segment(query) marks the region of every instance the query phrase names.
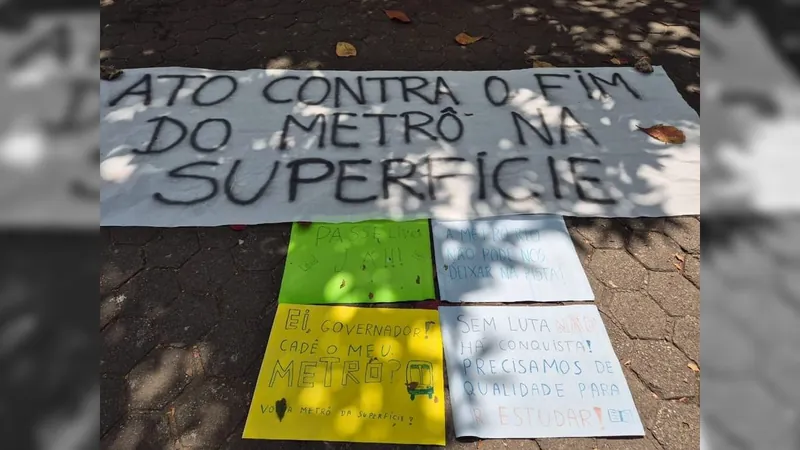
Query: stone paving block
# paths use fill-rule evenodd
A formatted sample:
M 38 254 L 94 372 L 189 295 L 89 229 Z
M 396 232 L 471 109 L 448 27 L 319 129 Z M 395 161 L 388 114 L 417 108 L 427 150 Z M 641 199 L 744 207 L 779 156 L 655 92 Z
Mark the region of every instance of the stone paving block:
M 130 408 L 144 410 L 160 410 L 184 390 L 191 380 L 193 375 L 191 353 L 185 349 L 169 348 L 158 348 L 149 353 L 146 358 L 136 365 L 126 378 Z
M 594 450 L 596 447 L 596 440 L 593 438 L 554 438 L 550 439 L 538 439 L 536 440 L 542 450 Z
M 684 271 L 683 272 L 684 276 L 697 286 L 700 287 L 700 259 L 698 256 L 689 255 L 685 259 Z
M 281 283 L 277 283 L 272 272 L 260 271 L 243 271 L 234 275 L 221 289 L 219 295 L 221 315 L 226 319 L 245 321 L 258 320 L 264 325 L 266 311 L 268 306 L 277 307 L 277 297 Z
M 145 227 L 108 227 L 103 229 L 109 230 L 113 243 L 120 244 L 141 245 L 145 244 L 157 236 L 159 232 L 159 228 Z
M 124 315 L 133 316 L 143 316 L 152 318 L 162 314 L 173 302 L 180 292 L 175 272 L 169 269 L 153 268 L 148 268 L 140 272 L 119 288 L 115 295 L 109 300 L 120 304 Z
M 256 359 L 262 359 L 267 345 L 270 329 L 274 315 L 270 315 L 260 324 L 252 324 L 230 319 L 220 321 L 198 344 L 203 361 L 210 375 L 224 377 L 231 379 L 241 377 Z
M 101 397 L 100 398 L 101 405 L 100 410 L 100 432 L 101 436 L 107 433 L 110 428 L 126 413 L 125 399 L 127 398 L 125 383 L 121 377 L 117 377 L 101 375 L 100 380 Z
M 263 227 L 258 229 L 249 229 L 244 232 L 241 239 L 242 243 L 232 248 L 231 252 L 237 267 L 243 270 L 270 270 L 277 266 L 285 258 L 288 248 L 287 232 L 276 227 L 267 228 Z
M 129 415 L 100 440 L 100 449 L 107 450 L 175 450 L 181 449 L 170 439 L 168 424 L 164 415 L 160 413 L 135 413 Z
M 199 250 L 197 235 L 193 228 L 168 228 L 163 230 L 156 238 L 147 243 L 144 247 L 145 257 L 149 266 L 154 267 L 177 268 L 182 265 Z
M 669 334 L 667 317 L 664 311 L 643 291 L 637 292 L 624 291 L 614 293 L 610 302 L 609 311 L 622 327 L 631 338 L 647 339 L 665 339 Z
M 677 347 L 683 351 L 686 355 L 696 363 L 700 363 L 700 322 L 699 318 L 692 316 L 686 316 L 676 320 L 673 333 L 673 341 Z
M 123 304 L 125 297 L 112 293 L 109 294 L 101 297 L 100 306 L 100 328 L 101 330 L 107 326 L 111 322 L 119 316 L 123 309 Z
M 629 252 L 648 269 L 662 271 L 672 271 L 677 270 L 674 265 L 677 261 L 675 255 L 683 255 L 683 252 L 678 244 L 664 234 L 653 232 L 648 232 L 639 239 L 632 239 L 625 245 Z
M 696 450 L 700 448 L 700 410 L 696 405 L 674 401 L 664 401 L 657 415 L 656 423 L 652 430 L 655 437 L 665 449 L 674 450 Z
M 103 249 L 102 258 L 102 263 L 100 273 L 100 295 L 107 295 L 114 289 L 118 287 L 140 270 L 144 266 L 144 261 L 140 248 L 132 245 L 117 245 L 113 244 Z
M 644 267 L 631 257 L 628 253 L 623 250 L 596 250 L 592 255 L 591 260 L 587 266 L 590 271 L 600 280 L 604 282 L 608 287 L 632 290 L 638 290 L 643 288 L 645 284 L 647 273 Z
M 190 386 L 173 402 L 175 431 L 182 446 L 194 449 L 215 449 L 224 444 L 231 430 L 239 424 L 246 416 L 249 406 L 244 400 L 243 392 L 226 381 L 217 379 L 207 379 L 200 383 Z
M 637 375 L 624 364 L 627 361 L 622 361 L 623 367 L 623 373 L 632 396 L 641 420 L 646 429 L 650 429 L 654 426 L 657 413 L 660 407 L 661 399 L 640 381 Z
M 634 345 L 635 353 L 631 359 L 630 367 L 646 384 L 650 388 L 663 399 L 672 399 L 684 397 L 693 397 L 699 394 L 699 383 L 698 376 L 688 367 L 689 359 L 673 345 L 669 342 L 661 341 L 635 340 Z
M 621 362 L 629 361 L 635 353 L 634 342 L 609 315 L 601 311 L 601 319 L 602 319 L 616 355 Z
M 694 217 L 671 217 L 666 221 L 666 225 L 664 230 L 665 234 L 674 240 L 682 249 L 691 254 L 698 254 L 700 251 L 700 221 Z
M 195 254 L 178 272 L 178 280 L 182 290 L 200 294 L 208 292 L 215 292 L 234 276 L 236 270 L 233 259 L 229 251 L 222 249 L 212 249 L 208 250 L 202 250 Z
M 159 337 L 160 343 L 182 346 L 186 346 L 196 343 L 199 338 L 207 333 L 217 323 L 219 316 L 216 296 L 212 294 L 196 294 L 184 291 L 175 301 L 164 314 L 158 318 L 158 327 L 161 331 Z
M 585 237 L 579 233 L 577 229 L 572 227 L 568 227 L 568 230 L 571 240 L 578 255 L 579 259 L 584 266 L 587 264 L 589 255 L 591 254 L 592 248 L 591 242 Z
M 122 317 L 106 327 L 101 334 L 103 352 L 100 361 L 100 373 L 123 375 L 127 374 L 135 364 L 151 351 L 157 343 L 156 332 L 152 322 L 147 319 L 135 317 Z
M 581 234 L 587 238 L 593 247 L 600 249 L 620 249 L 624 248 L 626 236 L 628 232 L 622 224 L 614 219 L 602 218 L 581 218 L 579 219 L 571 219 L 570 224 L 576 228 Z
M 480 445 L 480 450 L 541 450 L 541 448 L 536 441 L 523 439 L 494 439 L 490 440 L 483 440 Z M 466 445 L 462 445 L 463 448 L 471 448 L 471 446 Z
M 205 227 L 197 228 L 197 232 L 200 248 L 205 249 L 229 249 L 237 245 L 238 241 L 242 239 L 242 235 L 241 231 L 236 231 L 227 226 L 220 226 L 216 227 Z
M 644 437 L 642 438 L 598 438 L 596 450 L 661 450 L 661 447 L 653 442 L 650 437 Z
M 586 275 L 595 297 L 595 304 L 599 310 L 608 313 L 613 299 L 613 290 L 608 288 L 593 275 L 587 271 Z
M 688 315 L 699 317 L 700 311 L 700 293 L 698 288 L 677 272 L 650 272 L 647 291 L 653 298 L 669 315 L 678 317 Z

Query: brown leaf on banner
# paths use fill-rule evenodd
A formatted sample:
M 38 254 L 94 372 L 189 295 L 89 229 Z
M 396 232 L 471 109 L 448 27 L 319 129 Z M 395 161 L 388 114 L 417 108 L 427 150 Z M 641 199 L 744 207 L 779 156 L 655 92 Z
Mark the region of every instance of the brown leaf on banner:
M 686 140 L 685 134 L 679 129 L 670 125 L 659 124 L 646 128 L 637 126 L 638 129 L 644 132 L 653 138 L 661 142 L 669 144 L 683 144 Z
M 551 68 L 556 67 L 548 62 L 536 60 L 535 62 L 534 60 L 533 67 L 536 68 Z
M 455 41 L 459 44 L 463 46 L 469 45 L 481 40 L 483 36 L 474 37 L 462 32 L 455 36 Z
M 628 61 L 626 59 L 617 57 L 613 57 L 608 61 L 615 65 L 623 65 L 628 63 Z
M 643 57 L 638 59 L 634 65 L 634 68 L 638 71 L 642 73 L 653 73 L 653 68 L 651 64 L 650 59 L 646 57 Z
M 384 10 L 385 14 L 391 19 L 404 23 L 410 23 L 411 21 L 409 17 L 402 11 L 398 10 Z
M 688 369 L 689 368 L 696 373 L 700 372 L 700 368 L 693 362 L 689 362 L 687 365 Z
M 338 42 L 336 45 L 336 55 L 340 57 L 352 57 L 357 55 L 357 51 L 355 47 L 351 44 L 346 42 Z

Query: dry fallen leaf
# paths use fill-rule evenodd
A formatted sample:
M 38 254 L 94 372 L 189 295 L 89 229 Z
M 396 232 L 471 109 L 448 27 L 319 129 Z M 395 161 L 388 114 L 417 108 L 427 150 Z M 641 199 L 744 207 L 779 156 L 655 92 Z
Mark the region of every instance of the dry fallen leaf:
M 669 125 L 658 124 L 647 128 L 637 126 L 637 128 L 657 140 L 664 143 L 671 144 L 683 144 L 686 140 L 685 134 L 677 128 Z
M 391 19 L 404 23 L 410 23 L 411 21 L 409 17 L 402 11 L 398 10 L 384 10 L 385 14 Z
M 116 79 L 122 75 L 123 71 L 115 68 L 114 66 L 108 65 L 101 65 L 100 72 L 100 79 L 107 81 L 112 81 Z
M 336 45 L 336 55 L 340 57 L 352 57 L 357 55 L 357 51 L 355 47 L 351 44 L 346 42 L 338 42 Z
M 556 66 L 544 61 L 540 61 L 536 60 L 535 62 L 534 60 L 533 66 L 536 68 L 552 68 Z
M 700 372 L 700 368 L 693 362 L 689 362 L 687 365 L 690 369 L 696 373 Z
M 686 261 L 685 260 L 685 257 L 683 255 L 675 253 L 677 254 L 674 255 L 676 259 L 682 262 Z
M 638 71 L 642 73 L 653 73 L 653 68 L 650 61 L 649 57 L 640 57 L 636 62 L 633 67 Z
M 462 32 L 458 34 L 455 38 L 456 42 L 463 46 L 472 44 L 482 39 L 483 36 L 474 37 Z
M 631 360 L 625 360 L 627 361 L 623 362 L 623 365 L 628 366 L 631 364 Z

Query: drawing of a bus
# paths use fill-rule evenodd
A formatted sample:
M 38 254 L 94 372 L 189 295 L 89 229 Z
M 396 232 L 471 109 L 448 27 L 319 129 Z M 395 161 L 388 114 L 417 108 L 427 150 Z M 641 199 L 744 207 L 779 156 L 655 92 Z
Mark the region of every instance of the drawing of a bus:
M 431 363 L 427 361 L 409 361 L 406 370 L 406 387 L 412 401 L 419 395 L 426 395 L 429 399 L 433 397 L 434 391 L 433 368 Z

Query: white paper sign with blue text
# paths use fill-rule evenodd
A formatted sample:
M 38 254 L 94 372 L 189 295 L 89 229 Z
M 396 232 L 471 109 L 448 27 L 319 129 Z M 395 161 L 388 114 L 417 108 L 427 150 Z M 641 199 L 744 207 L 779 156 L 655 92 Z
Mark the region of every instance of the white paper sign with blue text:
M 594 300 L 594 295 L 562 217 L 551 215 L 527 215 L 480 219 L 469 221 L 432 221 L 433 241 L 438 281 L 442 300 L 452 302 L 468 302 L 579 301 Z
M 531 438 L 617 436 L 644 436 L 644 430 L 619 362 L 615 354 L 598 311 L 594 305 L 569 305 L 565 306 L 446 306 L 439 309 L 453 418 L 457 437 L 470 436 L 489 438 Z

